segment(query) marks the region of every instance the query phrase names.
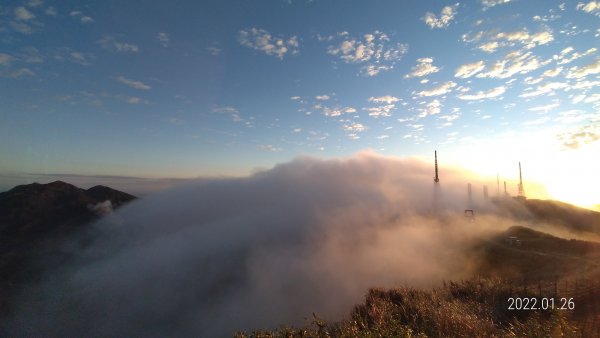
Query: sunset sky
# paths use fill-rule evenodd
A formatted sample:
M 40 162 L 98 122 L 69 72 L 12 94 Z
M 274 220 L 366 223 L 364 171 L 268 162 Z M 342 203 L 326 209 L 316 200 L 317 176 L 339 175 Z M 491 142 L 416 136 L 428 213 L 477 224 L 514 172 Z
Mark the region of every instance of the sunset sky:
M 600 50 L 600 1 L 505 0 L 449 1 L 330 1 L 324 0 L 220 1 L 29 1 L 3 1 L 0 7 L 0 181 L 29 174 L 54 174 L 184 178 L 221 175 L 245 175 L 303 155 L 328 158 L 347 157 L 366 149 L 386 156 L 415 157 L 430 161 L 436 148 L 443 163 L 462 166 L 485 175 L 513 180 L 518 176 L 518 161 L 522 162 L 525 178 L 546 185 L 546 193 L 539 195 L 590 207 L 600 203 Z

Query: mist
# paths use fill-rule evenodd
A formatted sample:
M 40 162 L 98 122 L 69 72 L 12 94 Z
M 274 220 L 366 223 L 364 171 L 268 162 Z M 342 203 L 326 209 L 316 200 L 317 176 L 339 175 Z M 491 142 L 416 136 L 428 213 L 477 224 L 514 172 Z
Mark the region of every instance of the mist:
M 490 206 L 479 202 L 476 222 L 467 222 L 461 212 L 467 207 L 466 184 L 471 181 L 475 190 L 484 181 L 460 169 L 442 169 L 439 198 L 434 204 L 433 165 L 416 159 L 396 159 L 363 152 L 350 158 L 328 160 L 300 158 L 245 178 L 205 180 L 194 182 L 137 200 L 104 217 L 84 232 L 78 234 L 62 248 L 74 257 L 66 265 L 52 269 L 40 283 L 30 287 L 20 297 L 18 314 L 10 324 L 14 332 L 29 336 L 230 336 L 234 331 L 275 328 L 282 324 L 308 325 L 313 312 L 329 321 L 348 316 L 353 305 L 359 303 L 370 287 L 392 287 L 401 285 L 428 286 L 449 279 L 468 277 L 476 260 L 464 247 L 491 231 L 503 230 L 515 223 Z

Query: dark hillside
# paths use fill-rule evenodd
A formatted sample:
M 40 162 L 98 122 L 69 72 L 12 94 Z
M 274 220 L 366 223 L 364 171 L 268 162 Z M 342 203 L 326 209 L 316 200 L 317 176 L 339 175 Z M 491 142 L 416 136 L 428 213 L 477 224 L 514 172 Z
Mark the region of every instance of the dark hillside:
M 31 283 L 40 278 L 43 269 L 64 259 L 60 249 L 61 240 L 100 216 L 96 206 L 100 204 L 107 208 L 116 208 L 136 198 L 131 195 L 101 185 L 86 190 L 61 181 L 56 181 L 48 184 L 36 183 L 18 186 L 8 191 L 0 193 L 0 277 L 0 316 L 5 315 L 11 308 L 10 301 L 25 283 Z M 40 258 L 44 258 L 44 266 L 39 264 Z

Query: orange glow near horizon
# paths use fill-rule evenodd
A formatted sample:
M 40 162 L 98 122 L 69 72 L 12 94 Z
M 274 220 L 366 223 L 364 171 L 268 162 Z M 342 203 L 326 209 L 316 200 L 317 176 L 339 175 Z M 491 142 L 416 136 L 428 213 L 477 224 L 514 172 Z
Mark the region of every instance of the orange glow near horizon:
M 518 181 L 518 162 L 522 163 L 522 168 L 525 194 L 528 198 L 549 199 L 557 200 L 596 211 L 600 211 L 600 184 L 597 176 L 600 171 L 600 143 L 585 144 L 576 149 L 566 149 L 556 140 L 554 131 L 548 131 L 532 134 L 526 138 L 509 135 L 500 139 L 484 141 L 465 147 L 460 147 L 460 151 L 452 151 L 447 155 L 453 163 L 459 164 L 482 175 L 494 178 L 494 188 L 496 173 L 500 176 L 501 191 L 503 183 L 506 179 L 511 195 L 517 195 L 516 185 Z

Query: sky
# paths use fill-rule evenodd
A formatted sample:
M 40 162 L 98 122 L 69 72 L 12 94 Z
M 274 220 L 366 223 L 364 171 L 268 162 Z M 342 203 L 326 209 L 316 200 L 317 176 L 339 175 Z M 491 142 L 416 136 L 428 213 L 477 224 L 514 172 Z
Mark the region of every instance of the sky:
M 432 161 L 436 149 L 443 164 L 461 166 L 487 176 L 513 180 L 518 176 L 518 162 L 522 162 L 524 178 L 545 185 L 546 191 L 539 195 L 590 207 L 600 204 L 600 184 L 595 181 L 600 168 L 600 36 L 600 1 L 509 0 L 449 1 L 328 1 L 324 0 L 220 1 L 28 1 L 2 1 L 0 12 L 0 178 L 4 185 L 26 175 L 66 175 L 100 177 L 184 178 L 206 176 L 246 175 L 304 155 L 328 158 L 347 157 L 366 150 L 386 156 L 411 157 Z

